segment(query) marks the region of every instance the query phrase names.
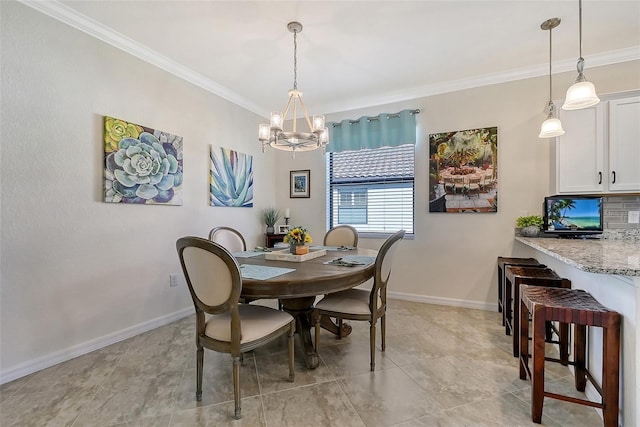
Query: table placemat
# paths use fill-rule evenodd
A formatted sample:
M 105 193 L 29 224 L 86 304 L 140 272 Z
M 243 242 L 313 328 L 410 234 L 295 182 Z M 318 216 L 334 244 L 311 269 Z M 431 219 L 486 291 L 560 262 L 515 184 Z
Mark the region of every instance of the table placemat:
M 232 255 L 237 258 L 247 258 L 259 256 L 264 254 L 266 252 L 262 251 L 240 251 L 238 252 L 233 252 Z
M 337 246 L 311 246 L 311 249 L 323 249 L 329 251 L 349 251 L 357 249 L 355 247 Z
M 271 278 L 286 274 L 290 272 L 295 271 L 295 269 L 284 268 L 263 266 L 247 264 L 242 264 L 240 270 L 241 274 L 243 278 L 261 280 L 267 280 Z
M 329 261 L 323 263 L 326 264 L 337 265 L 349 267 L 358 266 L 364 266 L 369 265 L 375 262 L 376 257 L 366 256 L 359 256 L 355 255 L 349 256 L 339 257 Z

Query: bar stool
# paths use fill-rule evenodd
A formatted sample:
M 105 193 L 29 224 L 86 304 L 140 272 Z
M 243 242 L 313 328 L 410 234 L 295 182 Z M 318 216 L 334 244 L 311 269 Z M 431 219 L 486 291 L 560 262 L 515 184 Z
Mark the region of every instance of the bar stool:
M 619 399 L 620 329 L 621 315 L 603 306 L 588 293 L 582 290 L 576 290 L 523 285 L 521 289 L 520 354 L 520 379 L 526 379 L 528 375 L 532 380 L 532 422 L 541 423 L 544 397 L 552 398 L 602 409 L 605 427 L 618 427 Z M 544 388 L 545 344 L 545 324 L 548 320 L 574 324 L 574 361 L 570 363 L 575 366 L 575 386 L 578 391 L 584 391 L 587 379 L 592 383 L 601 397 L 601 403 L 592 402 L 587 400 L 546 392 Z M 603 328 L 602 386 L 597 385 L 586 366 L 586 326 L 594 326 Z M 528 339 L 529 329 L 528 314 L 533 315 L 533 372 L 528 368 L 529 353 Z M 557 362 L 557 360 L 548 358 L 546 360 Z
M 505 270 L 505 307 L 503 310 L 506 322 L 505 327 L 505 333 L 512 336 L 513 357 L 519 357 L 519 343 L 518 336 L 520 315 L 519 311 L 520 291 L 520 285 L 525 284 L 545 287 L 562 288 L 571 288 L 571 281 L 557 275 L 553 270 L 548 268 L 528 267 L 507 266 Z M 559 338 L 557 342 L 552 340 L 552 326 L 549 321 L 546 328 L 546 336 L 547 342 L 555 343 L 559 344 L 560 358 L 563 365 L 568 365 L 568 360 L 569 339 L 568 326 L 566 323 L 560 323 L 556 331 Z
M 524 258 L 502 257 L 497 257 L 498 277 L 498 312 L 503 313 L 502 320 L 502 325 L 505 326 L 504 307 L 504 301 L 503 297 L 504 293 L 504 274 L 503 274 L 505 267 L 509 265 L 520 266 L 529 266 L 546 267 L 545 265 L 540 263 L 534 258 Z

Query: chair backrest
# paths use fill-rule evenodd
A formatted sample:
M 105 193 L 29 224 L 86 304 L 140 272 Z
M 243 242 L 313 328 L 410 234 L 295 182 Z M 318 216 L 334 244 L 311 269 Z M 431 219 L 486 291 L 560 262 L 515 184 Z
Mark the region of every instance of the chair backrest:
M 379 251 L 375 262 L 376 264 L 374 276 L 374 285 L 372 289 L 372 294 L 382 298 L 384 303 L 386 300 L 386 287 L 391 271 L 392 263 L 399 243 L 403 238 L 405 234 L 405 230 L 400 230 L 388 238 L 383 244 Z M 372 296 L 372 302 L 377 299 Z
M 238 304 L 242 285 L 240 268 L 236 260 L 226 248 L 209 240 L 197 237 L 189 236 L 177 240 L 176 247 L 184 275 L 197 312 L 202 311 L 209 314 L 217 314 L 229 311 Z
M 338 246 L 357 247 L 358 241 L 358 234 L 357 230 L 353 227 L 349 225 L 339 225 L 328 230 L 324 237 L 324 246 Z
M 246 251 L 246 243 L 241 233 L 230 227 L 219 226 L 212 229 L 209 234 L 209 240 L 219 244 L 231 252 L 235 252 Z

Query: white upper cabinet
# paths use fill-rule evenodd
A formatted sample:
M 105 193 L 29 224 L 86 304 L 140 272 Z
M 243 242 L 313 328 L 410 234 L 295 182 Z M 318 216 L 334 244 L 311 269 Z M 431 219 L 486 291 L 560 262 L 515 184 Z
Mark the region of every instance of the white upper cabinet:
M 609 185 L 609 190 L 614 191 L 629 192 L 640 191 L 640 96 L 609 101 Z
M 640 192 L 640 95 L 621 98 L 605 99 L 595 106 L 580 110 L 567 111 L 560 110 L 559 115 L 566 133 L 556 139 L 556 189 L 558 194 L 617 193 Z

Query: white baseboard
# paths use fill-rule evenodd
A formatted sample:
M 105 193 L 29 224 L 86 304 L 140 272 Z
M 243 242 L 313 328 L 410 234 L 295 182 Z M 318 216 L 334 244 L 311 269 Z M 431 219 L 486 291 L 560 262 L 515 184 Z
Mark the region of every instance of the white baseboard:
M 193 306 L 162 316 L 86 342 L 78 344 L 66 349 L 24 362 L 7 370 L 0 372 L 0 384 L 6 383 L 38 371 L 118 342 L 170 323 L 193 314 L 194 310 Z
M 489 311 L 497 311 L 497 304 L 478 301 L 455 299 L 438 297 L 396 292 L 388 292 L 388 297 L 394 299 L 431 304 L 459 307 Z

